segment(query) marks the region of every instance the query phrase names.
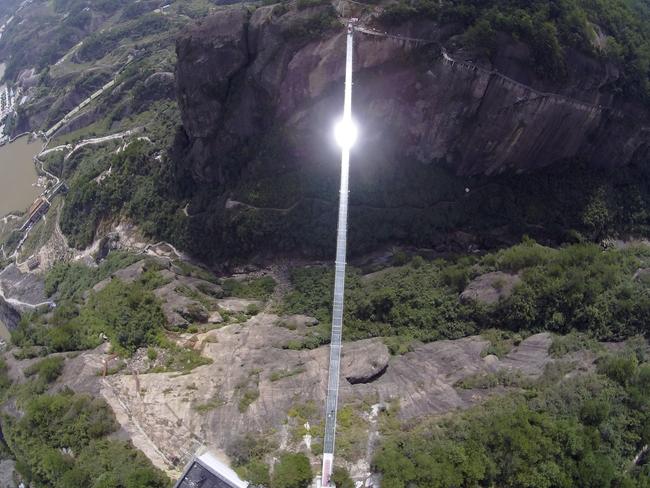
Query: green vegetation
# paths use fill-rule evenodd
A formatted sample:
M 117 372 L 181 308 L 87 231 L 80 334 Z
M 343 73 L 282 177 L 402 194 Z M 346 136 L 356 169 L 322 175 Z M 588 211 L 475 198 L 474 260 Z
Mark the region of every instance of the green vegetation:
M 82 61 L 88 61 L 100 59 L 115 49 L 118 45 L 126 40 L 137 41 L 143 38 L 168 31 L 172 28 L 173 24 L 168 17 L 154 14 L 144 15 L 137 19 L 120 25 L 119 27 L 94 34 L 84 41 L 83 45 L 79 50 L 78 55 Z
M 214 396 L 214 397 L 203 403 L 198 404 L 194 406 L 195 410 L 200 413 L 206 413 L 210 411 L 218 408 L 226 404 L 226 401 L 218 394 Z
M 524 377 L 518 372 L 514 372 L 506 369 L 502 369 L 495 373 L 479 373 L 465 378 L 457 383 L 455 386 L 465 389 L 488 389 L 500 386 L 508 387 L 523 386 L 528 383 Z
M 96 347 L 108 338 L 116 352 L 128 357 L 141 347 L 148 347 L 147 355 L 151 362 L 158 358 L 157 346 L 165 349 L 164 361 L 155 367 L 155 371 L 179 371 L 185 373 L 199 366 L 211 363 L 209 359 L 201 356 L 199 352 L 177 346 L 165 337 L 164 332 L 168 325 L 158 300 L 152 291 L 166 284 L 160 273 L 160 264 L 154 261 L 145 261 L 142 274 L 133 283 L 125 283 L 119 279 L 113 278 L 96 291 L 91 290 L 94 286 L 130 264 L 142 260 L 141 256 L 112 252 L 94 269 L 78 263 L 59 263 L 45 276 L 46 292 L 57 297 L 57 306 L 54 311 L 38 310 L 24 315 L 16 330 L 12 331 L 12 342 L 23 349 L 16 357 L 32 357 L 49 353 L 84 350 Z
M 503 355 L 525 335 L 546 330 L 562 334 L 578 331 L 600 340 L 616 340 L 647 332 L 646 317 L 650 316 L 650 300 L 648 285 L 634 278 L 635 270 L 650 263 L 650 251 L 643 247 L 620 250 L 602 248 L 591 244 L 576 244 L 557 249 L 547 248 L 527 239 L 520 245 L 480 257 L 470 257 L 413 264 L 385 270 L 372 277 L 362 277 L 357 269 L 348 271 L 346 286 L 345 335 L 350 340 L 376 336 L 397 336 L 391 349 L 395 353 L 405 352 L 413 339 L 428 341 L 444 338 L 457 338 L 485 330 L 490 344 L 485 354 Z M 321 324 L 328 324 L 331 306 L 333 277 L 331 269 L 319 267 L 293 269 L 292 275 L 293 291 L 287 296 L 283 311 L 290 313 L 304 313 L 318 318 Z M 458 295 L 470 278 L 496 270 L 520 273 L 521 281 L 510 296 L 491 306 L 460 302 Z M 326 341 L 328 331 L 319 325 L 320 337 Z M 507 332 L 489 330 L 496 324 Z M 286 347 L 310 347 L 308 342 Z
M 130 356 L 137 348 L 149 345 L 158 345 L 163 342 L 161 334 L 166 322 L 159 303 L 151 291 L 140 281 L 128 284 L 115 279 L 99 292 L 91 293 L 87 301 L 78 308 L 71 302 L 64 302 L 58 306 L 50 319 L 37 313 L 25 315 L 16 330 L 12 332 L 12 342 L 19 347 L 38 345 L 46 347 L 49 351 L 58 352 L 87 349 L 98 346 L 102 341 L 102 336 L 106 335 L 110 339 L 115 351 Z
M 272 382 L 278 381 L 282 379 L 287 378 L 301 374 L 306 372 L 306 368 L 301 366 L 294 369 L 286 369 L 274 371 L 270 374 L 269 379 Z
M 56 293 L 59 300 L 75 299 L 80 298 L 81 294 L 90 289 L 96 284 L 109 277 L 115 272 L 128 266 L 142 259 L 143 257 L 124 252 L 111 252 L 99 265 L 97 268 L 92 268 L 79 263 L 71 262 L 60 262 L 56 263 L 46 276 L 45 285 L 45 293 L 50 297 Z
M 271 484 L 272 488 L 307 488 L 311 483 L 313 479 L 313 474 L 309 460 L 304 454 L 285 453 L 280 457 L 280 461 L 275 467 Z
M 4 395 L 7 390 L 11 385 L 11 381 L 8 375 L 9 369 L 7 364 L 4 358 L 0 358 L 0 397 L 4 396 Z
M 494 355 L 501 359 L 508 354 L 514 346 L 518 345 L 521 341 L 521 337 L 517 334 L 512 334 L 511 332 L 494 329 L 488 329 L 481 333 L 482 338 L 489 341 L 490 344 L 483 350 L 481 355 L 484 357 L 488 355 Z
M 557 0 L 550 1 L 492 0 L 485 1 L 467 0 L 456 0 L 442 3 L 432 0 L 417 1 L 401 0 L 387 8 L 381 19 L 387 24 L 398 23 L 417 16 L 433 18 L 442 23 L 457 23 L 464 28 L 464 43 L 489 55 L 495 54 L 498 32 L 504 32 L 528 44 L 532 52 L 531 64 L 540 75 L 557 79 L 565 77 L 568 71 L 566 49 L 573 48 L 618 62 L 622 67 L 622 75 L 613 88 L 631 98 L 640 98 L 650 102 L 650 83 L 648 78 L 650 71 L 650 10 L 645 2 L 638 0 L 607 0 L 585 1 Z M 605 35 L 606 41 L 604 45 L 595 42 L 598 35 Z
M 347 404 L 341 407 L 337 414 L 337 429 L 336 446 L 337 450 L 344 459 L 351 460 L 357 460 L 364 456 L 366 452 L 368 432 L 368 424 L 361 414 L 360 405 Z
M 206 281 L 214 283 L 218 283 L 218 280 L 214 274 L 207 270 L 201 267 L 192 264 L 185 261 L 178 260 L 173 262 L 174 266 L 177 267 L 181 274 L 185 276 L 196 278 Z
M 239 401 L 238 406 L 239 411 L 242 413 L 246 412 L 248 408 L 254 401 L 258 399 L 260 394 L 257 385 L 254 387 L 247 388 L 243 390 L 242 395 Z
M 162 340 L 161 345 L 166 350 L 165 360 L 162 366 L 157 366 L 151 369 L 150 372 L 178 372 L 182 374 L 186 374 L 198 367 L 211 364 L 212 360 L 203 356 L 197 351 L 191 348 L 181 347 L 166 340 Z
M 150 361 L 154 361 L 157 359 L 158 355 L 158 353 L 156 349 L 152 347 L 149 347 L 147 350 L 147 357 Z
M 384 435 L 381 446 L 374 460 L 374 467 L 383 474 L 382 486 L 389 488 L 431 486 L 588 487 L 649 487 L 650 464 L 645 459 L 635 466 L 631 462 L 650 438 L 650 366 L 644 353 L 640 358 L 629 352 L 621 355 L 604 357 L 598 370 L 604 374 L 587 374 L 555 383 L 551 386 L 527 384 L 527 391 L 492 400 L 467 412 L 423 422 L 406 429 L 396 420 L 395 411 L 384 414 L 381 423 Z
M 21 418 L 5 417 L 3 424 L 3 434 L 9 448 L 18 461 L 16 466 L 21 475 L 35 486 L 49 486 L 59 488 L 73 488 L 84 486 L 97 488 L 119 486 L 126 488 L 166 488 L 169 484 L 168 479 L 153 467 L 143 454 L 133 449 L 131 445 L 121 441 L 110 440 L 106 437 L 118 429 L 110 408 L 105 402 L 82 395 L 76 395 L 68 390 L 60 394 L 35 396 L 28 399 L 24 405 L 25 415 Z
M 46 383 L 51 383 L 57 379 L 62 373 L 65 360 L 64 356 L 53 356 L 41 360 L 27 368 L 26 368 L 24 372 L 26 376 L 30 376 L 38 374 L 39 378 Z
M 242 280 L 238 279 L 227 279 L 222 282 L 223 291 L 225 296 L 251 299 L 266 300 L 271 296 L 277 285 L 274 279 L 270 276 L 262 276 L 264 277 L 246 279 Z
M 310 7 L 319 7 L 319 10 L 306 17 L 300 16 L 284 27 L 282 33 L 288 39 L 299 39 L 305 41 L 316 39 L 326 32 L 334 29 L 340 26 L 336 11 L 330 2 L 317 0 L 299 0 L 297 3 L 297 9 L 304 9 Z
M 334 484 L 337 488 L 355 488 L 355 484 L 351 478 L 349 472 L 344 468 L 338 466 L 334 468 L 332 475 L 332 480 Z
M 603 348 L 596 340 L 584 333 L 571 332 L 566 335 L 553 335 L 553 341 L 549 349 L 550 355 L 556 358 L 559 358 L 571 353 L 583 350 L 590 350 L 596 352 L 601 352 Z
M 134 141 L 120 154 L 115 154 L 100 168 L 80 168 L 70 184 L 70 190 L 62 213 L 61 228 L 69 237 L 71 244 L 78 247 L 84 247 L 90 244 L 94 237 L 96 227 L 103 218 L 116 218 L 122 214 L 139 222 L 145 234 L 157 235 L 160 231 L 169 232 L 168 236 L 181 234 L 184 223 L 182 212 L 173 202 L 161 195 L 157 183 L 158 179 L 165 178 L 165 173 L 169 168 L 155 159 L 157 147 L 144 141 Z M 111 175 L 98 184 L 95 179 L 100 173 L 110 167 L 112 168 Z M 80 214 L 86 217 L 79 218 Z
M 277 445 L 272 441 L 270 436 L 266 435 L 256 435 L 248 433 L 234 440 L 227 449 L 227 453 L 232 461 L 236 470 L 242 479 L 249 481 L 254 485 L 271 486 L 270 481 L 269 466 L 264 462 L 264 458 L 276 449 Z

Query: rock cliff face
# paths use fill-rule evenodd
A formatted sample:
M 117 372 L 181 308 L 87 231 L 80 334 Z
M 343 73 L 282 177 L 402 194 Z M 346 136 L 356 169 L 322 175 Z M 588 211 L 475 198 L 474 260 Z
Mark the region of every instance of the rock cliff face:
M 4 323 L 7 328 L 11 330 L 15 329 L 18 325 L 20 321 L 22 313 L 40 304 L 46 305 L 47 301 L 44 291 L 44 283 L 37 275 L 31 274 L 24 274 L 14 265 L 10 265 L 0 272 L 0 289 L 2 292 L 0 295 L 0 321 Z
M 412 42 L 368 31 L 356 33 L 354 111 L 362 131 L 352 157 L 351 190 L 352 250 L 359 251 L 369 235 L 378 241 L 404 241 L 428 246 L 439 231 L 471 230 L 474 226 L 502 227 L 516 220 L 539 229 L 547 225 L 538 206 L 556 198 L 539 194 L 539 202 L 530 203 L 530 188 L 521 190 L 523 195 L 505 196 L 513 187 L 524 188 L 523 183 L 497 180 L 508 175 L 527 174 L 546 167 L 570 168 L 579 160 L 590 170 L 607 171 L 646 160 L 650 135 L 645 108 L 620 101 L 607 89 L 618 76 L 616 68 L 575 51 L 567 52 L 569 75 L 563 82 L 551 82 L 536 75 L 528 47 L 503 35 L 491 64 L 471 53 L 454 48 L 456 28 L 420 21 L 391 28 L 391 34 L 432 41 Z M 250 11 L 235 7 L 223 10 L 190 29 L 178 39 L 176 80 L 183 125 L 175 144 L 176 166 L 194 197 L 189 209 L 197 235 L 208 233 L 230 248 L 313 248 L 335 225 L 339 153 L 332 136 L 332 127 L 342 108 L 345 49 L 345 30 L 330 6 L 290 10 L 278 4 Z M 578 215 L 591 198 L 583 187 L 577 202 L 562 202 Z M 511 215 L 514 208 L 525 209 L 526 215 Z M 372 26 L 372 19 L 362 19 L 362 25 Z M 564 229 L 579 226 L 568 222 Z
M 495 59 L 495 67 L 481 68 L 467 60 L 468 53 L 442 53 L 452 30 L 426 24 L 401 26 L 400 34 L 440 41 L 427 46 L 360 32 L 356 37 L 356 78 L 354 98 L 356 114 L 362 125 L 362 138 L 355 158 L 359 165 L 410 158 L 423 164 L 443 163 L 464 175 L 489 174 L 511 168 L 518 170 L 541 167 L 579 155 L 600 166 L 622 166 L 647 151 L 648 134 L 644 124 L 645 112 L 616 104 L 605 86 L 617 76 L 614 69 L 575 52 L 569 53 L 570 79 L 554 86 L 539 79 L 525 63 L 530 58 L 526 46 L 505 39 Z M 336 155 L 327 146 L 330 126 L 341 108 L 345 38 L 344 28 L 335 28 L 311 40 L 295 36 L 294 31 L 308 19 L 328 14 L 324 8 L 287 12 L 279 6 L 258 8 L 251 14 L 239 7 L 223 11 L 186 33 L 177 43 L 178 58 L 177 81 L 192 173 L 198 182 L 223 182 L 229 173 L 230 158 L 241 164 L 236 154 L 242 145 L 262 136 L 271 128 L 282 127 L 290 136 L 294 155 L 302 164 L 327 163 Z
M 20 320 L 20 313 L 7 303 L 4 299 L 0 298 L 0 322 L 4 324 L 10 330 L 16 328 Z

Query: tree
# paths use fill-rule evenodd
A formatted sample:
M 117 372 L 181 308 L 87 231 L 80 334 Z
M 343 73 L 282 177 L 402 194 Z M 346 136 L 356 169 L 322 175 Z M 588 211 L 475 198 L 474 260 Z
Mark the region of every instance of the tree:
M 275 469 L 272 482 L 272 488 L 307 488 L 312 481 L 313 475 L 309 460 L 304 454 L 300 453 L 295 454 L 291 453 L 285 453 L 280 458 L 280 460 Z
M 351 478 L 349 473 L 346 468 L 340 467 L 335 467 L 332 476 L 332 480 L 334 484 L 337 488 L 354 488 L 355 484 Z

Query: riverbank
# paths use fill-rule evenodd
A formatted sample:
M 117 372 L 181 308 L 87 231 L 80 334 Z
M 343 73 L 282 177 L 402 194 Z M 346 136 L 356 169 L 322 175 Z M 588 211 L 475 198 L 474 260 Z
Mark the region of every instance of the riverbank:
M 41 152 L 41 145 L 36 141 L 30 140 L 28 136 L 22 135 L 0 146 L 0 173 L 2 177 L 0 181 L 0 216 L 5 216 L 16 211 L 21 212 L 28 208 L 43 191 L 43 181 L 39 182 L 39 176 L 36 166 L 33 161 L 37 154 Z

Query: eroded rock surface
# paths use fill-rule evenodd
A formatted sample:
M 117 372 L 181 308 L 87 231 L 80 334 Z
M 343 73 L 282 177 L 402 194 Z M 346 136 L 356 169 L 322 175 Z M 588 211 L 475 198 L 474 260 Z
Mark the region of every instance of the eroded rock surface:
M 370 383 L 378 378 L 385 373 L 388 368 L 390 357 L 389 351 L 385 344 L 379 339 L 370 339 L 372 340 L 361 341 L 349 344 L 342 352 L 341 361 L 341 372 L 344 378 L 351 384 Z
M 521 280 L 519 276 L 505 273 L 498 271 L 479 276 L 470 282 L 460 296 L 461 301 L 466 302 L 473 301 L 488 305 L 494 304 L 502 299 L 507 298 L 511 295 L 514 288 Z
M 120 373 L 102 378 L 97 375 L 107 355 L 100 351 L 86 353 L 68 362 L 67 366 L 86 373 L 86 380 L 74 379 L 71 386 L 84 391 L 99 391 L 116 412 L 118 420 L 135 444 L 162 468 L 171 469 L 181 453 L 190 452 L 202 443 L 222 450 L 245 432 L 270 432 L 277 428 L 280 443 L 289 410 L 297 405 L 312 403 L 319 409 L 323 409 L 327 382 L 328 346 L 312 350 L 286 350 L 281 346 L 305 333 L 277 326 L 279 317 L 262 313 L 241 324 L 235 324 L 194 336 L 196 347 L 214 363 L 197 368 L 188 374 L 158 373 L 133 375 Z M 487 362 L 480 356 L 487 342 L 478 337 L 419 345 L 403 356 L 389 357 L 381 340 L 375 339 L 343 344 L 343 373 L 345 378 L 354 378 L 360 382 L 341 381 L 340 405 L 371 398 L 380 405 L 399 398 L 400 413 L 405 419 L 443 413 L 473 405 L 491 393 L 485 390 L 461 390 L 454 386 L 460 379 L 505 368 L 521 371 L 526 375 L 539 376 L 550 359 L 547 352 L 551 337 L 546 333 L 525 339 L 521 345 L 500 361 Z M 253 401 L 243 409 L 241 403 L 246 392 L 255 392 Z
M 616 68 L 573 51 L 568 51 L 569 78 L 559 83 L 541 79 L 529 63 L 531 56 L 528 47 L 503 35 L 491 66 L 480 66 L 469 52 L 445 52 L 443 47 L 455 32 L 453 27 L 421 21 L 391 28 L 400 35 L 433 40 L 426 56 L 407 56 L 418 47 L 413 43 L 356 32 L 355 114 L 365 128 L 355 155 L 358 165 L 408 158 L 424 163 L 443 162 L 465 175 L 501 172 L 506 168 L 528 169 L 542 167 L 579 154 L 598 165 L 626 165 L 650 140 L 642 122 L 647 116 L 641 108 L 617 102 L 607 87 L 619 76 Z M 295 155 L 303 166 L 322 163 L 332 155 L 323 146 L 322 130 L 332 122 L 339 107 L 344 73 L 345 31 L 342 26 L 316 36 L 294 35 L 306 21 L 330 15 L 329 6 L 292 10 L 278 5 L 257 8 L 252 14 L 238 7 L 222 10 L 186 32 L 177 43 L 178 64 L 176 73 L 179 100 L 187 142 L 187 160 L 197 182 L 226 181 L 236 174 L 239 147 L 276 126 L 291 132 Z M 362 25 L 373 21 L 364 17 Z
M 45 295 L 43 278 L 34 274 L 24 273 L 13 264 L 0 271 L 0 320 L 10 329 L 16 328 L 20 320 L 22 312 L 32 309 L 42 304 L 47 305 L 48 300 Z

